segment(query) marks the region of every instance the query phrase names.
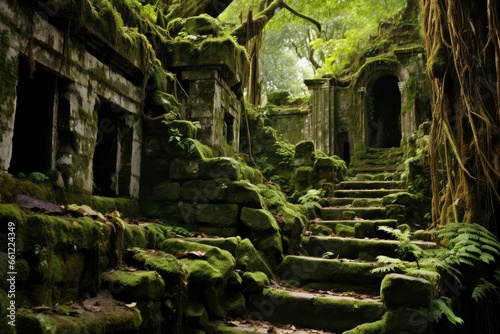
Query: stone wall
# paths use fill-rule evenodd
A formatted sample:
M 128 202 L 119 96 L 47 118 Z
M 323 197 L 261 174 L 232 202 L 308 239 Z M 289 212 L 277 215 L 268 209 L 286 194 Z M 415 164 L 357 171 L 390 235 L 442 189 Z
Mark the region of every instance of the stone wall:
M 68 189 L 92 193 L 95 189 L 93 162 L 94 152 L 100 141 L 105 141 L 114 135 L 115 147 L 107 155 L 116 163 L 107 170 L 106 190 L 116 195 L 138 196 L 139 186 L 141 143 L 141 105 L 143 98 L 143 87 L 131 82 L 135 79 L 125 75 L 113 65 L 112 56 L 99 57 L 75 35 L 66 35 L 64 30 L 49 23 L 46 17 L 59 15 L 56 6 L 50 12 L 27 10 L 25 3 L 2 0 L 0 4 L 0 37 L 2 41 L 0 64 L 2 83 L 0 113 L 0 171 L 18 173 L 57 171 L 60 185 Z M 135 61 L 121 57 L 124 67 L 135 68 L 139 74 L 145 69 L 136 67 Z M 37 113 L 45 113 L 49 119 L 36 126 L 28 124 L 31 119 L 37 122 Z M 49 129 L 41 135 L 37 132 L 42 126 Z M 23 134 L 23 138 L 16 138 L 14 129 Z M 38 143 L 49 137 L 50 141 L 42 145 Z M 28 69 L 29 75 L 22 71 L 22 65 Z M 41 158 L 44 163 L 36 163 Z M 41 168 L 33 171 L 34 166 Z

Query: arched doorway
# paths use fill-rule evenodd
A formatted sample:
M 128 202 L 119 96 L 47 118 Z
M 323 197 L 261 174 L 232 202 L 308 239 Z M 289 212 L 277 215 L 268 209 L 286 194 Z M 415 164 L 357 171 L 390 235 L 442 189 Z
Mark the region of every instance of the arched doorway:
M 400 120 L 401 106 L 401 96 L 398 85 L 398 78 L 393 75 L 384 75 L 375 80 L 372 87 L 371 92 L 368 96 L 367 109 L 369 146 L 381 148 L 396 147 L 400 147 L 401 135 L 401 124 Z

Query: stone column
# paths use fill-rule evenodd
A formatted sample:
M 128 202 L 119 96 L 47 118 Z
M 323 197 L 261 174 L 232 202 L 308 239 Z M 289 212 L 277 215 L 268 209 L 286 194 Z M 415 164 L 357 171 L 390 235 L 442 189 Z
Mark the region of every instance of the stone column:
M 311 110 L 308 131 L 305 131 L 306 139 L 312 141 L 315 145 L 316 149 L 323 151 L 328 154 L 333 154 L 335 133 L 334 114 L 334 89 L 331 87 L 328 79 L 315 79 L 311 80 L 306 80 L 305 83 L 312 92 L 311 101 Z
M 399 81 L 398 84 L 401 96 L 401 138 L 403 139 L 407 138 L 413 134 L 417 129 L 415 110 L 415 101 L 406 101 L 410 98 L 407 90 L 406 85 L 407 81 Z

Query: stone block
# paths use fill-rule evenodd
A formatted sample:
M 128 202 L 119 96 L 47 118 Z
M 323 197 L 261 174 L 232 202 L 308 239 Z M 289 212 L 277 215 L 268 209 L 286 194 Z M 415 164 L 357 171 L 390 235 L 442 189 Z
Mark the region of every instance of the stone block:
M 262 209 L 256 209 L 252 208 L 244 207 L 241 212 L 240 219 L 245 226 L 249 228 L 252 238 L 260 235 L 276 233 L 279 229 L 278 225 L 275 219 L 270 212 Z
M 217 179 L 215 180 L 194 180 L 186 182 L 182 185 L 182 192 L 181 190 L 182 199 L 186 201 L 201 203 L 214 202 L 223 202 L 226 198 L 226 193 L 228 186 L 226 185 L 230 182 L 226 179 Z
M 176 180 L 187 180 L 198 179 L 200 172 L 200 160 L 185 160 L 175 159 L 170 163 L 169 174 L 170 178 Z
M 237 222 L 239 211 L 239 206 L 236 204 L 200 204 L 196 206 L 196 221 L 204 225 L 209 225 L 215 227 L 235 227 Z
M 391 273 L 391 274 L 386 275 L 382 281 L 380 292 L 382 300 L 389 310 L 394 310 L 401 307 L 420 308 L 428 308 L 432 300 L 432 286 L 430 282 L 422 278 L 418 278 L 400 274 Z
M 314 143 L 310 141 L 302 141 L 295 146 L 294 161 L 294 166 L 298 167 L 301 166 L 312 166 L 314 162 L 314 156 L 313 154 L 315 149 L 314 147 Z
M 242 282 L 244 289 L 250 293 L 258 293 L 262 292 L 264 288 L 270 284 L 270 281 L 266 274 L 262 272 L 245 272 L 242 276 Z
M 248 182 L 242 181 L 236 181 L 228 184 L 227 193 L 227 199 L 229 203 L 235 203 L 243 205 L 248 207 L 259 208 L 264 208 L 265 206 L 263 199 L 260 194 L 259 189 L 254 185 Z
M 231 158 L 224 157 L 220 158 L 216 158 L 206 159 L 200 164 L 199 175 L 201 179 L 215 179 L 226 178 L 230 180 L 236 181 L 241 179 L 241 165 L 235 160 Z
M 101 277 L 103 288 L 108 290 L 115 296 L 126 301 L 150 300 L 151 301 L 159 300 L 165 295 L 165 284 L 161 276 L 155 271 L 136 271 L 134 272 L 118 270 L 104 272 Z

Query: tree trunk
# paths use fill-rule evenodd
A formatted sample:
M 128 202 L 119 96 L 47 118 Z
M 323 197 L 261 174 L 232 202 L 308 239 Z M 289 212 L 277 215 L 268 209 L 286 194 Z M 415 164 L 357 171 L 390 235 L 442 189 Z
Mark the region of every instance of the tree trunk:
M 457 221 L 482 224 L 498 236 L 498 221 L 500 217 L 500 108 L 500 6 L 497 0 L 421 0 L 427 59 L 427 68 L 432 91 L 433 111 L 433 123 L 430 136 L 430 157 L 433 197 L 433 223 L 437 226 Z M 466 290 L 456 291 L 452 297 L 459 307 L 460 316 L 466 321 L 459 333 L 498 333 L 498 305 L 490 298 L 478 303 L 470 299 L 472 286 L 468 286 Z

